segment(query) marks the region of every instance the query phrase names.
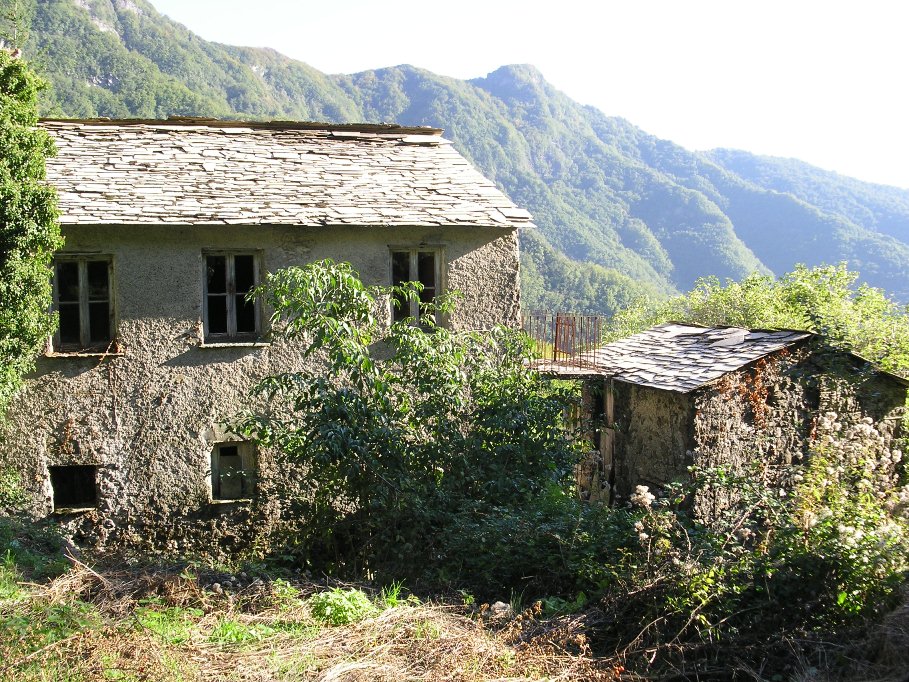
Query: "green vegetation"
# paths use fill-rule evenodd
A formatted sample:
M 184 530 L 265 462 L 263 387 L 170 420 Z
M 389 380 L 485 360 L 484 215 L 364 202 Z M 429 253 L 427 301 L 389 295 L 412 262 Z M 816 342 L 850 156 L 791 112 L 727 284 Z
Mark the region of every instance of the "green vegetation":
M 367 587 L 326 589 L 310 583 L 291 583 L 265 576 L 227 593 L 208 590 L 199 574 L 182 565 L 135 566 L 100 562 L 91 568 L 77 564 L 55 579 L 42 584 L 15 582 L 15 594 L 0 588 L 0 679 L 12 682 L 93 682 L 101 680 L 175 682 L 195 680 L 268 679 L 278 682 L 317 679 L 344 679 L 353 671 L 376 680 L 453 678 L 474 681 L 512 677 L 528 679 L 561 676 L 581 680 L 604 680 L 599 671 L 609 668 L 570 643 L 577 634 L 556 632 L 529 616 L 526 627 L 491 630 L 448 607 L 421 604 L 414 598 L 390 600 L 388 593 L 377 595 Z M 48 563 L 59 561 L 59 553 L 48 551 L 43 558 Z M 302 589 L 312 595 L 307 599 L 298 599 Z
M 49 262 L 53 252 L 61 244 L 57 222 L 56 199 L 53 189 L 44 184 L 46 157 L 53 153 L 53 145 L 47 133 L 34 127 L 37 121 L 37 95 L 43 84 L 31 71 L 26 63 L 12 57 L 6 50 L 0 49 L 0 410 L 20 385 L 21 376 L 33 366 L 35 356 L 42 347 L 53 328 L 54 320 L 48 313 L 51 298 Z
M 609 627 L 587 629 L 586 636 L 606 651 L 621 651 L 620 664 L 639 673 L 703 666 L 728 670 L 727 659 L 781 673 L 792 663 L 791 638 L 803 638 L 800 654 L 810 661 L 826 655 L 823 641 L 875 621 L 896 604 L 909 567 L 908 493 L 900 451 L 865 446 L 875 428 L 869 424 L 841 424 L 831 412 L 820 421 L 813 454 L 803 463 L 781 468 L 758 462 L 743 476 L 719 469 L 697 470 L 660 500 L 640 486 L 629 508 L 608 508 L 578 502 L 565 476 L 579 449 L 561 429 L 562 410 L 571 396 L 535 380 L 523 369 L 521 349 L 501 330 L 488 341 L 406 322 L 393 326 L 375 358 L 380 329 L 372 316 L 378 297 L 391 292 L 364 287 L 347 266 L 323 262 L 274 274 L 260 291 L 291 338 L 304 334 L 331 368 L 334 381 L 303 373 L 269 378 L 256 389 L 268 396 L 269 412 L 246 415 L 242 425 L 246 433 L 305 465 L 309 487 L 298 490 L 298 505 L 317 501 L 305 516 L 318 521 L 277 540 L 280 544 L 305 548 L 296 555 L 309 566 L 348 579 L 403 577 L 425 589 L 461 590 L 485 599 L 517 594 L 551 613 L 596 607 L 609 614 Z M 796 319 L 843 332 L 841 343 L 852 343 L 847 322 L 873 310 L 879 318 L 885 298 L 867 287 L 853 289 L 854 275 L 836 267 L 798 270 L 780 282 L 758 276 L 724 288 L 711 282 L 669 307 L 720 316 L 743 309 L 743 324 L 767 314 L 779 322 Z M 372 608 L 356 591 L 336 590 L 319 598 L 324 619 L 357 620 Z M 692 516 L 690 500 L 706 494 L 739 501 L 713 519 Z
M 809 268 L 802 265 L 779 278 L 753 275 L 738 282 L 728 280 L 724 286 L 715 278 L 701 279 L 690 293 L 665 300 L 641 299 L 615 316 L 610 323 L 608 339 L 621 338 L 666 321 L 677 321 L 708 325 L 730 325 L 748 328 L 773 328 L 809 330 L 821 334 L 835 346 L 852 351 L 883 369 L 909 377 L 909 306 L 901 305 L 888 298 L 880 289 L 857 283 L 859 275 L 840 265 Z
M 348 266 L 323 263 L 273 274 L 261 290 L 285 336 L 311 341 L 309 353 L 331 365 L 333 379 L 306 372 L 271 377 L 256 389 L 269 398 L 270 411 L 244 415 L 239 427 L 307 471 L 299 488 L 284 491 L 300 524 L 273 538 L 279 558 L 261 568 L 259 582 L 215 591 L 209 568 L 70 565 L 56 533 L 13 515 L 0 517 L 0 677 L 12 680 L 177 680 L 228 678 L 246 665 L 264 679 L 336 678 L 354 669 L 376 679 L 655 678 L 894 678 L 909 668 L 909 623 L 895 611 L 909 568 L 909 495 L 902 452 L 858 448 L 857 428 L 828 413 L 819 422 L 817 444 L 806 462 L 771 472 L 758 463 L 745 476 L 703 469 L 659 499 L 641 487 L 629 507 L 613 509 L 579 503 L 571 486 L 571 470 L 585 444 L 564 431 L 563 413 L 576 396 L 526 371 L 524 340 L 504 328 L 483 336 L 400 322 L 385 334 L 374 313 L 391 292 L 363 286 Z M 909 300 L 908 193 L 838 178 L 804 166 L 729 152 L 697 155 L 573 102 L 550 87 L 531 66 L 506 67 L 467 83 L 406 66 L 332 77 L 271 52 L 211 44 L 161 16 L 146 2 L 23 0 L 1 18 L 0 34 L 16 37 L 53 85 L 42 100 L 45 115 L 163 116 L 170 114 L 384 121 L 442 126 L 466 156 L 535 216 L 539 229 L 524 234 L 524 306 L 617 312 L 612 333 L 622 336 L 667 319 L 714 324 L 808 328 L 894 372 L 909 373 L 908 311 L 843 266 L 818 265 L 846 260 L 872 283 Z M 23 64 L 0 51 L 0 193 L 4 231 L 0 321 L 16 320 L 24 335 L 2 338 L 5 398 L 48 330 L 46 259 L 56 244 L 50 195 L 40 184 L 48 140 L 32 128 L 37 84 Z M 689 513 L 692 495 L 729 495 L 740 503 L 711 520 Z M 333 587 L 288 581 L 287 564 L 356 583 Z M 401 580 L 422 595 L 455 595 L 455 607 L 440 608 L 401 597 Z M 6 514 L 23 501 L 15 479 L 0 473 L 0 506 Z M 484 601 L 512 601 L 516 614 L 496 616 Z M 32 297 L 28 315 L 7 304 L 24 291 Z M 661 301 L 661 297 L 693 286 L 692 293 Z
M 268 377 L 253 392 L 266 398 L 268 412 L 246 414 L 234 428 L 266 447 L 275 447 L 307 472 L 304 489 L 282 492 L 300 507 L 292 514 L 308 521 L 302 529 L 278 544 L 299 548 L 296 559 L 315 570 L 356 576 L 368 569 L 388 579 L 417 579 L 450 566 L 458 533 L 470 529 L 467 519 L 484 517 L 492 506 L 522 510 L 525 503 L 564 485 L 576 458 L 577 445 L 563 428 L 562 413 L 572 397 L 523 365 L 530 352 L 523 336 L 504 327 L 485 334 L 473 332 L 456 333 L 432 323 L 432 309 L 443 315 L 452 302 L 440 301 L 437 308 L 424 307 L 423 327 L 401 321 L 385 333 L 376 312 L 387 296 L 416 297 L 418 284 L 392 290 L 364 286 L 348 265 L 324 261 L 272 273 L 258 293 L 273 311 L 274 333 L 289 339 L 306 339 L 306 353 L 323 361 L 311 370 Z
M 520 205 L 533 212 L 538 229 L 523 234 L 523 303 L 526 310 L 556 308 L 612 314 L 641 294 L 669 295 L 690 289 L 701 276 L 741 279 L 751 274 L 783 274 L 800 262 L 815 265 L 847 261 L 867 282 L 909 302 L 909 192 L 853 181 L 794 162 L 760 159 L 742 152 L 693 153 L 640 131 L 628 122 L 577 104 L 550 86 L 532 66 L 505 66 L 483 78 L 462 82 L 407 65 L 333 77 L 268 50 L 232 47 L 208 42 L 157 13 L 147 1 L 16 0 L 20 24 L 27 18 L 25 52 L 41 65 L 53 88 L 45 93 L 42 110 L 45 115 L 88 116 L 156 116 L 179 115 L 343 121 L 387 121 L 443 127 L 461 152 Z
M 308 354 L 330 365 L 332 375 L 302 372 L 267 378 L 256 389 L 269 397 L 268 410 L 243 416 L 241 428 L 307 470 L 298 487 L 281 491 L 302 521 L 271 538 L 277 557 L 240 572 L 241 567 L 87 567 L 81 563 L 41 586 L 22 583 L 61 574 L 60 540 L 24 520 L 3 519 L 0 531 L 0 657 L 12 679 L 144 679 L 143 671 L 165 680 L 227 677 L 241 660 L 254 662 L 262 678 L 307 679 L 353 669 L 432 679 L 445 672 L 469 680 L 559 676 L 574 679 L 677 679 L 696 669 L 701 677 L 729 679 L 759 669 L 764 678 L 883 679 L 905 670 L 909 624 L 897 609 L 909 571 L 909 488 L 902 451 L 886 448 L 870 422 L 848 423 L 832 412 L 820 416 L 810 456 L 786 468 L 757 461 L 744 473 L 702 468 L 658 497 L 641 485 L 624 508 L 581 503 L 571 485 L 571 466 L 586 446 L 564 430 L 563 416 L 574 395 L 526 370 L 523 340 L 507 330 L 461 335 L 431 324 L 432 312 L 446 313 L 451 300 L 423 307 L 422 326 L 410 320 L 385 329 L 375 315 L 390 298 L 419 296 L 419 284 L 396 289 L 365 287 L 348 265 L 325 261 L 272 274 L 257 292 L 273 310 L 277 334 L 309 340 Z M 754 276 L 738 284 L 707 283 L 664 306 L 714 323 L 741 309 L 740 325 L 766 319 L 825 325 L 844 345 L 874 337 L 849 336 L 871 313 L 903 315 L 877 291 L 854 285 L 854 276 L 842 267 L 800 269 L 779 281 Z M 288 567 L 312 569 L 351 582 L 327 587 L 288 581 Z M 693 516 L 691 501 L 697 495 L 736 501 L 710 518 Z M 2 499 L 16 501 L 16 480 L 0 476 Z M 438 608 L 425 595 L 440 595 L 453 606 Z M 402 579 L 425 599 L 403 595 Z M 245 577 L 218 582 L 225 570 Z M 626 319 L 642 322 L 646 308 Z
M 335 589 L 313 595 L 309 600 L 313 616 L 318 620 L 324 623 L 334 625 L 345 625 L 359 621 L 376 612 L 378 608 L 365 593 L 358 589 L 347 589 L 335 588 Z

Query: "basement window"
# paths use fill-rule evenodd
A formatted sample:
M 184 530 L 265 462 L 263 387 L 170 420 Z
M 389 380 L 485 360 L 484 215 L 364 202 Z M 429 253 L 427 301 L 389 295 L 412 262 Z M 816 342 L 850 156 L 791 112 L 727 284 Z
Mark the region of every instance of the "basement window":
M 256 471 L 255 454 L 251 443 L 235 442 L 216 443 L 212 452 L 211 466 L 212 500 L 217 501 L 248 499 L 252 497 L 254 492 Z
M 114 336 L 114 313 L 111 292 L 111 258 L 64 256 L 54 260 L 54 284 L 53 288 L 54 304 L 59 316 L 59 324 L 53 343 L 54 351 L 73 352 L 89 350 L 104 350 L 109 347 Z
M 91 465 L 78 465 L 74 466 L 49 466 L 54 508 L 54 511 L 96 508 L 98 503 L 97 482 L 97 466 Z
M 392 320 L 396 322 L 409 318 L 419 321 L 421 313 L 420 303 L 431 303 L 437 295 L 441 293 L 441 284 L 442 274 L 440 249 L 409 248 L 411 249 L 391 249 L 391 275 L 392 285 L 396 286 L 409 282 L 420 282 L 423 286 L 418 300 L 407 301 L 397 295 L 392 304 Z M 439 316 L 435 321 L 439 324 Z
M 210 343 L 255 341 L 261 330 L 259 301 L 247 301 L 246 296 L 258 284 L 259 272 L 256 254 L 250 253 L 208 253 L 204 255 L 205 265 L 204 296 L 204 329 L 205 341 Z

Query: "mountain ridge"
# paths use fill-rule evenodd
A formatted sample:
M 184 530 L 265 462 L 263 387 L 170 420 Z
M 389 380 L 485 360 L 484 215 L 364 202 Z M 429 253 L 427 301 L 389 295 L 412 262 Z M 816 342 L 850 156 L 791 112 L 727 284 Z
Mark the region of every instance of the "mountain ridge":
M 524 307 L 610 313 L 640 295 L 663 295 L 689 289 L 700 275 L 738 279 L 752 272 L 783 274 L 800 261 L 809 265 L 845 260 L 867 280 L 906 301 L 909 291 L 909 191 L 834 177 L 803 162 L 786 163 L 736 150 L 691 151 L 651 135 L 631 123 L 574 101 L 553 87 L 536 67 L 528 64 L 505 65 L 480 78 L 464 80 L 438 75 L 411 64 L 347 74 L 327 74 L 269 48 L 241 47 L 209 42 L 157 12 L 147 0 L 23 0 L 29 13 L 30 46 L 52 87 L 43 102 L 44 114 L 76 117 L 198 115 L 231 118 L 382 122 L 441 127 L 462 154 L 520 205 L 534 213 L 537 231 L 522 234 Z

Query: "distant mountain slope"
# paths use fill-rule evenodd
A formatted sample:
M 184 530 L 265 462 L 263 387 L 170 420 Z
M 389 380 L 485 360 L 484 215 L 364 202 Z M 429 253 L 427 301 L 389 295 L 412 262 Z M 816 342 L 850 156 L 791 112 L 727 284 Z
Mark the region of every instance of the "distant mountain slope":
M 735 174 L 761 187 L 790 194 L 825 211 L 844 216 L 855 224 L 892 236 L 904 242 L 909 242 L 909 190 L 864 182 L 812 166 L 799 160 L 755 155 L 743 151 L 728 149 L 718 149 L 707 153 L 708 158 Z
M 30 14 L 31 36 L 25 51 L 44 71 L 53 86 L 44 102 L 45 115 L 126 117 L 178 115 L 381 122 L 439 126 L 480 170 L 497 182 L 516 202 L 533 212 L 539 231 L 522 235 L 524 306 L 610 312 L 640 294 L 665 294 L 690 288 L 699 275 L 739 278 L 753 271 L 783 273 L 799 262 L 813 264 L 846 260 L 869 281 L 909 301 L 909 193 L 861 183 L 802 165 L 722 149 L 701 155 L 651 136 L 625 121 L 581 105 L 556 90 L 531 66 L 505 66 L 483 78 L 463 82 L 406 65 L 349 75 L 327 75 L 271 50 L 226 46 L 204 40 L 160 14 L 144 0 L 21 0 Z

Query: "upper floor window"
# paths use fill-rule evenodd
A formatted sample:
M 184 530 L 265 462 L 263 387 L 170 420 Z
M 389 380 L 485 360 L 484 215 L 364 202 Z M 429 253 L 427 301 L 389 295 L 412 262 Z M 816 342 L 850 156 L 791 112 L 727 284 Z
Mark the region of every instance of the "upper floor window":
M 420 282 L 423 286 L 418 300 L 405 301 L 399 296 L 392 307 L 392 317 L 395 322 L 411 317 L 419 321 L 420 316 L 420 303 L 431 303 L 436 296 L 441 293 L 441 255 L 439 249 L 412 248 L 408 249 L 391 249 L 392 284 L 396 286 L 408 282 Z
M 259 305 L 257 301 L 246 301 L 246 295 L 258 284 L 258 267 L 256 255 L 251 253 L 205 253 L 204 332 L 206 341 L 215 341 L 254 340 L 258 336 L 261 329 Z
M 54 338 L 54 348 L 61 351 L 104 350 L 110 345 L 114 335 L 114 320 L 111 290 L 111 259 L 94 256 L 61 256 L 54 260 L 54 303 L 59 315 L 59 326 Z

